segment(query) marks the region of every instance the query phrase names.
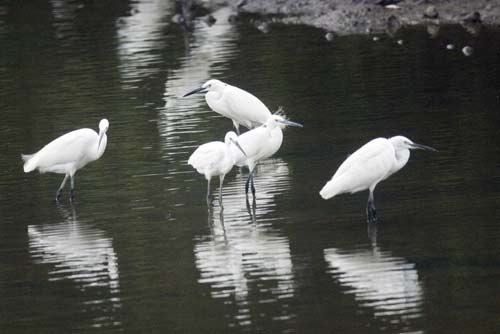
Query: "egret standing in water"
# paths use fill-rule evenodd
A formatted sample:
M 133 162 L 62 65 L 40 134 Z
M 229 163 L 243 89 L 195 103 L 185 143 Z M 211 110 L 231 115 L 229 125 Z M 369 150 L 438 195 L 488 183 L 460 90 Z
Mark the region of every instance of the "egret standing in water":
M 60 199 L 62 190 L 69 176 L 71 181 L 70 200 L 74 201 L 74 176 L 77 170 L 81 169 L 90 162 L 97 160 L 102 156 L 106 148 L 107 142 L 107 137 L 106 133 L 109 127 L 109 123 L 107 119 L 102 119 L 99 124 L 99 135 L 94 130 L 87 128 L 79 129 L 65 134 L 52 141 L 36 153 L 29 155 L 21 155 L 24 162 L 24 172 L 27 173 L 37 169 L 42 173 L 49 172 L 61 174 L 66 174 L 59 188 L 56 193 L 56 202 Z
M 200 87 L 184 95 L 184 97 L 197 93 L 206 93 L 205 98 L 207 103 L 212 110 L 232 120 L 238 134 L 239 134 L 239 126 L 242 125 L 246 128 L 251 129 L 261 125 L 271 116 L 270 110 L 265 106 L 263 102 L 253 95 L 237 87 L 229 85 L 216 79 L 209 80 Z
M 375 188 L 380 181 L 384 180 L 405 166 L 409 159 L 410 155 L 410 149 L 421 149 L 431 151 L 438 151 L 431 147 L 415 143 L 403 136 L 396 136 L 388 139 L 384 138 L 374 139 L 363 146 L 352 154 L 342 163 L 329 182 L 321 189 L 320 194 L 323 199 L 329 199 L 339 194 L 346 193 L 353 193 L 368 189 L 369 193 L 367 205 L 367 218 L 370 223 L 376 221 L 376 209 L 374 203 L 374 197 L 373 193 Z
M 245 151 L 246 152 L 246 156 L 239 154 L 235 151 L 236 159 L 236 165 L 240 167 L 244 166 L 248 166 L 250 172 L 245 185 L 245 191 L 247 195 L 249 187 L 251 185 L 252 194 L 255 196 L 255 189 L 253 180 L 255 172 L 255 168 L 261 160 L 271 157 L 278 151 L 281 146 L 283 139 L 282 127 L 289 126 L 303 127 L 298 123 L 292 122 L 279 115 L 271 115 L 268 119 L 262 126 L 246 132 L 238 137 L 238 141 Z
M 238 142 L 238 137 L 236 133 L 231 131 L 226 134 L 224 143 L 219 141 L 215 141 L 204 144 L 200 146 L 193 152 L 188 161 L 188 164 L 192 166 L 201 174 L 205 175 L 207 182 L 207 204 L 209 204 L 210 194 L 210 181 L 213 176 L 219 176 L 220 180 L 220 190 L 219 201 L 222 208 L 222 196 L 223 182 L 226 174 L 231 170 L 235 163 L 235 157 L 230 148 L 233 144 L 245 157 L 245 152 Z

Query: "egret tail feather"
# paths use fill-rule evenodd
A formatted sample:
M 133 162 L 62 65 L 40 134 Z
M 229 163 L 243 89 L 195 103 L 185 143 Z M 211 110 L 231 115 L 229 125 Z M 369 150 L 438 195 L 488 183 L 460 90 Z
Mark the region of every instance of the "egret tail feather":
M 36 169 L 37 167 L 37 162 L 35 158 L 34 160 L 35 154 L 22 154 L 21 156 L 23 161 L 25 162 L 23 168 L 25 173 L 28 173 Z

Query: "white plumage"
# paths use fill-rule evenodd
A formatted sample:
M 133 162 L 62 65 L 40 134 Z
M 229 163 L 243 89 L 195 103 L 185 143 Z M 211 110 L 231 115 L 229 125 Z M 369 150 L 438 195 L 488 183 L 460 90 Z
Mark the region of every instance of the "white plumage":
M 194 167 L 199 173 L 204 175 L 207 181 L 207 201 L 209 201 L 210 189 L 210 181 L 213 176 L 219 176 L 220 180 L 220 195 L 219 199 L 222 204 L 222 195 L 223 181 L 227 173 L 231 170 L 235 163 L 235 157 L 233 152 L 230 148 L 231 145 L 235 145 L 240 151 L 238 152 L 245 154 L 238 142 L 238 137 L 235 132 L 231 131 L 226 134 L 224 142 L 216 141 L 206 143 L 200 146 L 193 152 L 188 161 L 188 164 Z
M 196 93 L 206 93 L 205 98 L 207 103 L 211 109 L 225 117 L 232 119 L 235 129 L 239 134 L 239 126 L 242 125 L 247 128 L 251 129 L 261 125 L 271 116 L 271 112 L 262 101 L 250 93 L 237 87 L 229 85 L 221 81 L 215 79 L 211 79 L 198 88 L 184 95 L 184 97 Z
M 255 196 L 255 189 L 253 179 L 256 165 L 262 160 L 272 156 L 280 149 L 283 139 L 282 126 L 288 125 L 302 127 L 302 125 L 297 123 L 286 120 L 285 118 L 279 115 L 271 115 L 263 125 L 259 127 L 246 132 L 238 137 L 238 141 L 246 153 L 246 156 L 240 153 L 235 151 L 234 154 L 236 158 L 235 164 L 240 167 L 247 166 L 250 172 L 246 183 L 245 190 L 248 194 L 248 189 L 251 181 L 252 192 Z
M 368 189 L 370 191 L 367 208 L 368 219 L 370 223 L 376 219 L 376 212 L 374 204 L 373 192 L 378 183 L 398 171 L 405 166 L 409 159 L 410 153 L 409 149 L 423 149 L 433 151 L 437 150 L 424 145 L 414 143 L 406 137 L 400 136 L 396 136 L 388 139 L 384 138 L 373 139 L 356 151 L 343 162 L 333 176 L 331 180 L 327 182 L 321 190 L 320 194 L 324 199 L 328 199 L 343 193 L 353 193 Z
M 23 168 L 25 173 L 38 169 L 40 173 L 53 172 L 51 173 L 65 174 L 65 177 L 56 194 L 56 200 L 59 200 L 63 188 L 69 176 L 71 180 L 71 199 L 74 199 L 74 176 L 77 170 L 81 169 L 90 162 L 97 160 L 103 155 L 107 144 L 107 137 L 106 133 L 109 127 L 109 123 L 107 119 L 102 119 L 99 124 L 99 135 L 94 130 L 86 128 L 76 130 L 65 134 L 57 138 L 46 145 L 35 154 L 26 155 L 22 154 L 22 158 L 25 162 Z

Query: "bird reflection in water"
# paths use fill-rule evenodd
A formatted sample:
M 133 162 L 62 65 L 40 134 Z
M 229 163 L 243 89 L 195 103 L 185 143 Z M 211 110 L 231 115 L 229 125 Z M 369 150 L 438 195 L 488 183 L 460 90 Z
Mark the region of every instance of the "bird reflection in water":
M 249 201 L 241 189 L 245 181 L 244 175 L 239 175 L 224 187 L 224 210 L 214 203 L 209 206 L 209 219 L 210 235 L 198 236 L 194 250 L 196 265 L 200 274 L 199 283 L 209 285 L 211 296 L 215 299 L 221 299 L 227 307 L 231 326 L 254 326 L 263 321 L 276 320 L 286 322 L 294 317 L 289 308 L 289 302 L 295 294 L 293 266 L 288 238 L 272 225 L 277 220 L 274 217 L 272 223 L 268 217 L 275 209 L 274 198 L 275 192 L 286 191 L 289 187 L 288 166 L 282 161 L 277 159 L 264 162 L 259 168 L 261 185 L 258 190 L 261 195 L 257 201 Z M 263 307 L 270 310 L 264 313 L 255 311 Z
M 187 152 L 192 152 L 200 141 L 193 139 L 193 134 L 211 131 L 210 123 L 213 113 L 208 108 L 203 98 L 182 99 L 182 95 L 195 85 L 203 83 L 209 78 L 222 70 L 233 56 L 237 53 L 238 49 L 234 42 L 239 36 L 234 26 L 228 23 L 228 19 L 234 11 L 228 7 L 222 7 L 211 14 L 216 18 L 215 24 L 209 27 L 202 21 L 195 21 L 195 26 L 192 34 L 186 35 L 186 56 L 181 59 L 180 67 L 169 71 L 165 85 L 164 97 L 165 105 L 163 109 L 159 109 L 159 119 L 158 123 L 160 139 L 166 161 L 178 161 L 180 155 L 185 156 Z M 167 171 L 168 177 L 174 177 L 176 173 L 183 173 L 176 168 L 177 164 L 170 164 Z
M 29 249 L 32 258 L 35 264 L 49 265 L 48 282 L 56 282 L 66 280 L 72 281 L 77 289 L 82 291 L 82 312 L 96 314 L 93 326 L 115 326 L 120 323 L 116 318 L 116 311 L 121 308 L 119 276 L 117 257 L 112 244 L 112 239 L 106 236 L 104 231 L 91 226 L 78 220 L 75 208 L 72 204 L 69 209 L 58 205 L 63 221 L 54 224 L 34 225 L 28 225 Z
M 324 258 L 328 265 L 328 271 L 336 281 L 347 288 L 347 294 L 353 294 L 355 299 L 359 302 L 361 306 L 373 309 L 375 318 L 381 320 L 385 326 L 395 326 L 399 331 L 414 330 L 414 324 L 421 316 L 423 292 L 415 265 L 403 258 L 394 256 L 388 251 L 381 250 L 377 243 L 377 224 L 368 224 L 368 236 L 371 241 L 371 249 L 363 249 L 350 251 L 333 248 L 324 249 Z

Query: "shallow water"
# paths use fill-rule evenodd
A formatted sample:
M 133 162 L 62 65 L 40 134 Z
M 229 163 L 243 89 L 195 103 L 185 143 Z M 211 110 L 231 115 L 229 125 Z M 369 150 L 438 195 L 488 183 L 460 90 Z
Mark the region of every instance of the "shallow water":
M 424 27 L 410 28 L 374 42 L 370 36 L 339 37 L 329 44 L 321 31 L 303 27 L 272 26 L 267 35 L 247 24 L 227 25 L 228 9 L 214 13 L 218 21 L 212 28 L 197 20 L 192 34 L 170 23 L 176 4 L 164 0 L 106 4 L 56 0 L 32 3 L 18 2 L 0 5 L 0 100 L 3 118 L 0 127 L 2 168 L 0 172 L 0 333 L 108 332 L 217 333 L 226 332 L 311 333 L 402 333 L 449 332 L 492 333 L 498 330 L 500 182 L 498 168 L 500 159 L 499 70 L 500 31 L 485 29 L 475 36 L 459 27 L 445 27 L 433 38 Z M 247 200 L 243 190 L 248 171 L 236 168 L 227 176 L 223 193 L 225 210 L 221 213 L 216 183 L 209 208 L 205 201 L 206 181 L 186 163 L 191 152 L 203 142 L 222 139 L 232 123 L 209 110 L 202 96 L 178 97 L 214 76 L 252 92 L 274 110 L 282 105 L 290 119 L 304 124 L 304 129 L 287 128 L 280 152 L 260 165 L 255 180 L 257 201 Z M 397 134 L 440 149 L 439 153 L 414 151 L 406 168 L 377 186 L 378 225 L 368 227 L 365 221 L 366 192 L 323 201 L 317 193 L 347 155 L 372 138 Z M 100 118 L 109 118 L 108 146 L 103 157 L 76 174 L 76 202 L 70 206 L 66 191 L 60 206 L 53 200 L 62 175 L 23 173 L 19 153 L 32 153 L 60 134 L 81 127 L 96 128 Z M 466 58 L 459 49 L 467 43 L 475 48 L 473 55 Z M 452 41 L 457 47 L 452 52 L 444 47 Z

